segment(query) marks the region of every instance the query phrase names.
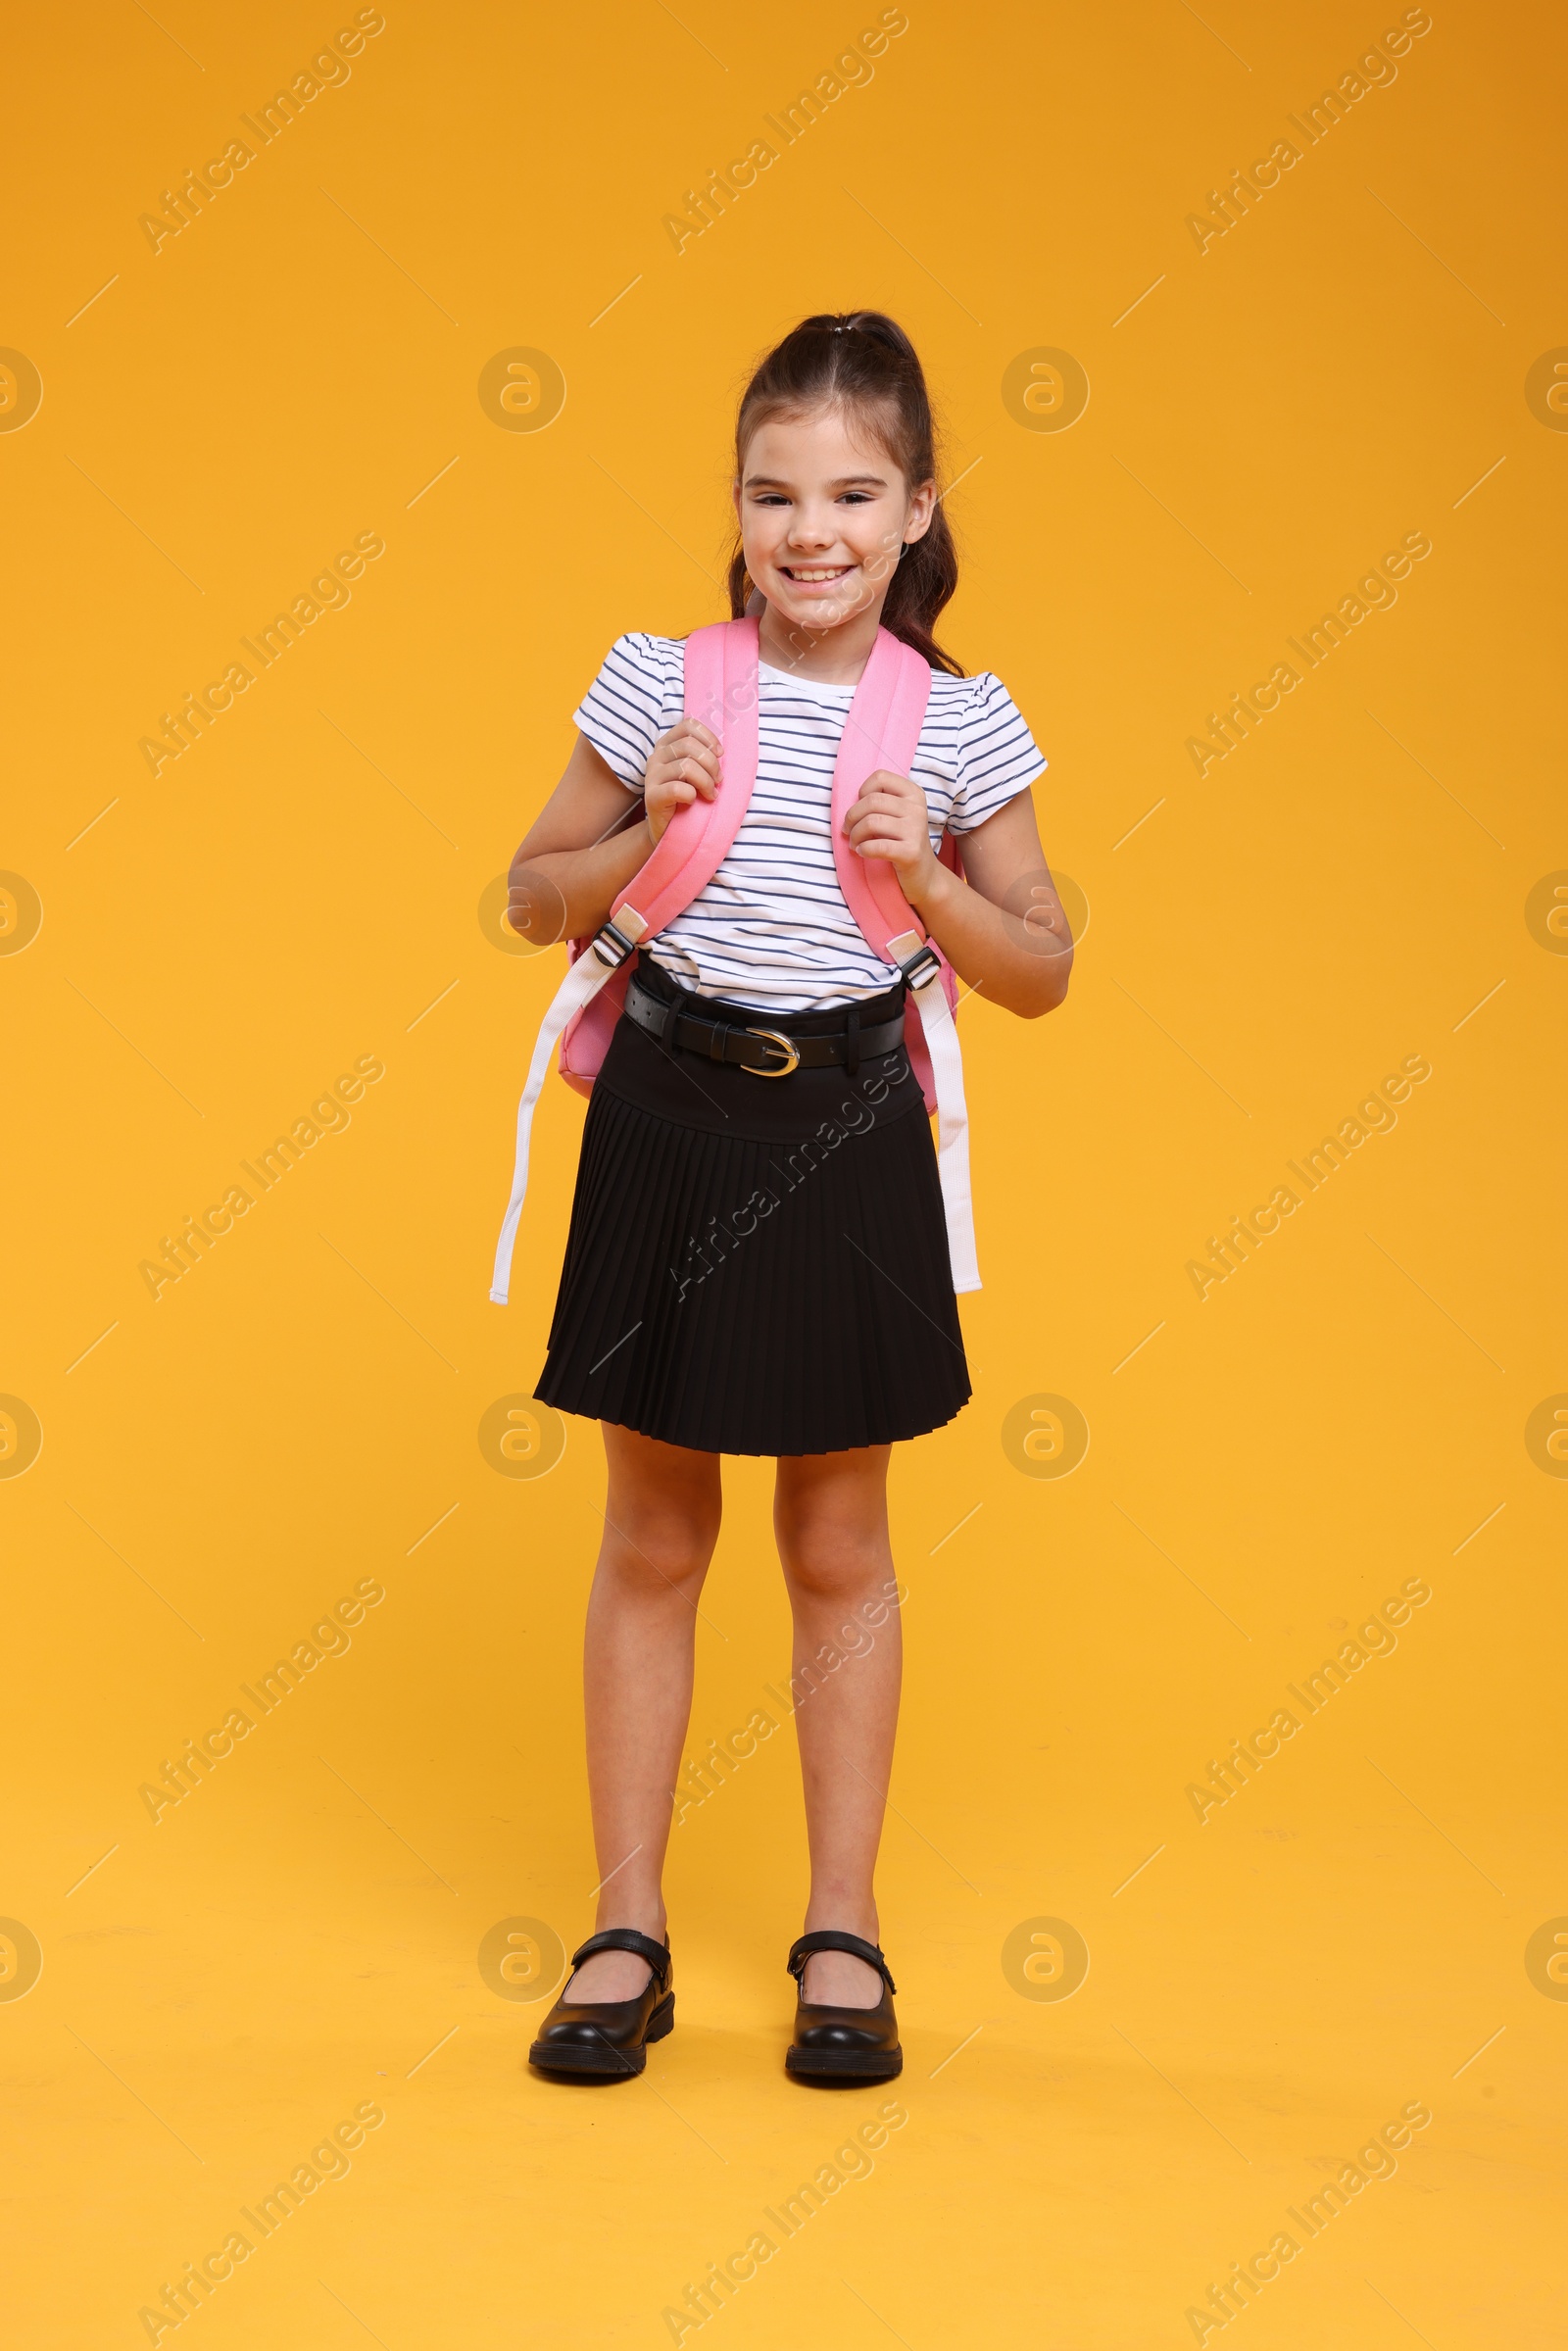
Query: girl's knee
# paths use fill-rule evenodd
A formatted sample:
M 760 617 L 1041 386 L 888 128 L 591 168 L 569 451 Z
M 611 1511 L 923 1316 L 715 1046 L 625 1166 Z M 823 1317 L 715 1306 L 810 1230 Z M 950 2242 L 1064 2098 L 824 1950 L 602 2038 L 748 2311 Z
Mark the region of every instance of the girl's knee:
M 888 1558 L 886 1465 L 888 1448 L 879 1446 L 856 1453 L 779 1461 L 774 1497 L 774 1526 L 784 1569 L 797 1581 L 828 1582 L 834 1589 Z
M 702 1586 L 718 1536 L 719 1514 L 716 1505 L 704 1496 L 612 1502 L 608 1515 L 604 1558 L 621 1585 L 643 1585 L 654 1590 Z
M 775 1510 L 775 1528 L 781 1561 L 791 1589 L 816 1597 L 851 1600 L 882 1587 L 890 1572 L 890 1555 L 885 1519 L 880 1511 L 804 1505 L 798 1500 Z

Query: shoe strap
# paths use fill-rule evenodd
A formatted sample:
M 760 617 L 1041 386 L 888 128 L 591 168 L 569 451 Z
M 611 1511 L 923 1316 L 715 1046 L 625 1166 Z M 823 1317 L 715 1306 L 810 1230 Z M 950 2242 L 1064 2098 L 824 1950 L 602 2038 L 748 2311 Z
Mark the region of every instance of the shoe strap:
M 801 1984 L 808 1960 L 817 1953 L 830 1950 L 848 1953 L 876 1969 L 883 1979 L 889 1993 L 896 1993 L 897 1988 L 884 1955 L 879 1947 L 852 1934 L 835 1930 L 823 1930 L 806 1934 L 793 1944 L 787 1960 L 788 1971 Z
M 625 1951 L 642 1959 L 651 1969 L 654 1979 L 662 1991 L 666 1985 L 671 1963 L 670 1949 L 638 1931 L 627 1928 L 615 1928 L 596 1933 L 573 1953 L 571 1964 L 574 1970 L 590 1957 L 611 1950 Z

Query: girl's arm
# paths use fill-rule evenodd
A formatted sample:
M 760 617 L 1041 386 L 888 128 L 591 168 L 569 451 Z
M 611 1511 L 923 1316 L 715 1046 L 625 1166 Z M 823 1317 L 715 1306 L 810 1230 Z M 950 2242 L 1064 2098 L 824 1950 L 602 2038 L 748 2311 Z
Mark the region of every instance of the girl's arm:
M 649 761 L 641 803 L 634 799 L 587 738 L 580 734 L 563 777 L 515 854 L 510 870 L 508 919 L 513 929 L 538 946 L 591 935 L 606 921 L 614 899 L 645 863 L 676 808 L 699 796 L 711 801 L 719 772 L 716 738 L 697 721 L 684 718 L 658 740 Z
M 871 775 L 846 817 L 846 836 L 859 855 L 891 861 L 906 897 L 959 976 L 991 1001 L 1027 1019 L 1054 1008 L 1065 997 L 1072 960 L 1070 930 L 1048 869 L 1029 793 L 1020 793 L 989 819 L 961 836 L 962 879 L 942 863 L 931 849 L 925 794 L 911 781 L 882 769 Z

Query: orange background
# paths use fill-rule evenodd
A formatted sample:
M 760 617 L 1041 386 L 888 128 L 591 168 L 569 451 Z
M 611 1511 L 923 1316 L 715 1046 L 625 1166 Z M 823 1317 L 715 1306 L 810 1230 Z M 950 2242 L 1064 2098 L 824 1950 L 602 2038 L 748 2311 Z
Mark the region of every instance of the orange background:
M 983 1292 L 962 1301 L 976 1396 L 956 1424 L 895 1454 L 891 1491 L 910 1664 L 881 1890 L 906 2045 L 903 2129 L 701 2331 L 745 2346 L 1027 2343 L 1073 2351 L 1194 2341 L 1189 2311 L 1411 2101 L 1434 2119 L 1247 2311 L 1253 2347 L 1556 2344 L 1561 2258 L 1545 2228 L 1568 2009 L 1546 1960 L 1560 1923 L 1561 1392 L 1559 875 L 1561 421 L 1556 16 L 1449 7 L 1237 223 L 1200 250 L 1186 222 L 1399 20 L 1350 9 L 926 10 L 679 254 L 662 221 L 857 38 L 854 13 L 615 6 L 593 15 L 393 5 L 340 78 L 156 253 L 137 221 L 352 21 L 282 4 L 246 21 L 197 0 L 32 17 L 13 34 L 10 271 L 0 341 L 38 370 L 0 411 L 12 783 L 0 864 L 31 886 L 0 947 L 13 1099 L 2 1389 L 37 1416 L 43 1450 L 0 1488 L 11 1580 L 6 1915 L 38 1940 L 1 1946 L 0 2031 L 13 2123 L 10 2339 L 28 2349 L 145 2342 L 139 2312 L 367 2101 L 387 2118 L 204 2308 L 207 2345 L 635 2345 L 881 2102 L 801 2092 L 780 2072 L 805 1853 L 787 1731 L 675 1832 L 669 1881 L 680 2024 L 640 2083 L 592 2099 L 523 2070 L 538 2004 L 500 1997 L 482 1938 L 524 1917 L 569 1947 L 592 1919 L 576 1652 L 604 1489 L 597 1435 L 577 1421 L 548 1476 L 502 1476 L 479 1424 L 539 1372 L 583 1105 L 547 1096 L 510 1310 L 485 1300 L 526 1050 L 562 960 L 503 953 L 478 910 L 570 749 L 569 712 L 613 636 L 718 616 L 732 405 L 751 358 L 807 310 L 879 304 L 908 324 L 942 399 L 964 577 L 946 634 L 1013 690 L 1052 764 L 1036 795 L 1047 851 L 1090 911 L 1068 1006 L 1042 1025 L 964 1005 Z M 689 1751 L 744 1723 L 788 1658 L 763 1463 L 730 1463 Z M 1199 774 L 1186 743 L 1412 531 L 1433 551 L 1228 757 Z M 1200 1299 L 1185 1268 L 1412 1054 L 1432 1075 L 1241 1268 Z M 1245 1788 L 1200 1824 L 1187 1791 L 1409 1579 L 1433 1596 Z M 140 742 L 365 532 L 386 550 L 182 756 L 150 772 Z M 364 1056 L 385 1075 L 156 1302 L 137 1269 Z M 156 1825 L 138 1791 L 366 1580 L 386 1598 Z M 519 347 L 556 364 L 566 400 L 546 430 L 502 430 L 480 373 Z M 1091 395 L 1068 429 L 1033 429 L 1003 380 L 1044 349 L 1077 362 Z M 1089 1449 L 1068 1477 L 1036 1476 L 1018 1434 L 1044 1396 L 1081 1414 Z M 1088 1977 L 1062 2000 L 1021 1962 L 1045 1919 L 1083 1938 Z

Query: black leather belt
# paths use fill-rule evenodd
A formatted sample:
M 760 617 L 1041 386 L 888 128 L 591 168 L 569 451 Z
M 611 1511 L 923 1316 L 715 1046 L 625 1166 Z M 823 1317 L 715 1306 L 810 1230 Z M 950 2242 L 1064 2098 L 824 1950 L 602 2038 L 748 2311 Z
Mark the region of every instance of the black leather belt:
M 825 1035 L 791 1035 L 784 1031 L 706 1019 L 681 1012 L 678 1002 L 664 1004 L 633 978 L 626 989 L 625 1009 L 632 1021 L 666 1047 L 698 1053 L 712 1061 L 736 1064 L 761 1077 L 787 1077 L 795 1068 L 839 1065 L 856 1074 L 861 1058 L 891 1053 L 903 1043 L 905 1022 L 902 1011 L 892 1020 L 861 1028 L 858 1005 L 847 1006 L 845 1029 Z

